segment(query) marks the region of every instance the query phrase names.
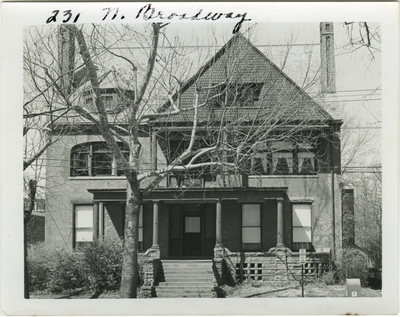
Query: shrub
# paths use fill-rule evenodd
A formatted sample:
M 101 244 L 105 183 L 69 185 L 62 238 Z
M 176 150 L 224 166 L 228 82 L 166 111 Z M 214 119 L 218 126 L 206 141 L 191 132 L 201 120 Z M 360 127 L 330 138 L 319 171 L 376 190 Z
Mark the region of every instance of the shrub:
M 68 250 L 58 250 L 50 249 L 43 244 L 31 245 L 28 251 L 28 269 L 30 281 L 30 292 L 45 292 L 58 293 L 72 291 L 77 289 L 84 288 L 96 293 L 117 290 L 120 288 L 121 280 L 122 264 L 123 246 L 121 241 L 107 240 L 95 242 L 80 249 L 79 252 Z M 139 275 L 138 286 L 143 285 L 143 259 L 139 256 Z
M 363 287 L 368 285 L 369 272 L 368 263 L 368 258 L 366 254 L 362 251 L 358 249 L 354 248 L 348 248 L 342 250 L 342 259 L 341 266 L 342 280 L 350 278 L 359 278 Z
M 32 245 L 28 248 L 28 254 L 27 258 L 30 288 L 30 292 L 41 291 L 49 291 L 55 293 L 71 290 L 84 286 L 87 282 L 84 272 L 82 270 L 82 263 L 78 255 L 70 251 L 62 250 L 58 250 L 47 248 L 43 242 L 38 244 Z
M 327 285 L 331 285 L 340 283 L 344 283 L 346 279 L 352 279 L 359 278 L 362 285 L 367 287 L 368 283 L 369 274 L 368 263 L 368 258 L 364 252 L 356 248 L 346 248 L 337 252 L 335 259 L 331 263 L 328 268 L 327 272 L 325 272 L 320 281 L 323 282 Z
M 80 255 L 71 251 L 63 251 L 55 253 L 55 259 L 53 259 L 53 263 L 50 267 L 50 276 L 48 284 L 48 288 L 50 292 L 54 293 L 58 293 L 66 291 L 70 291 L 74 290 L 78 288 L 83 288 L 87 285 L 88 281 L 85 273 L 83 269 L 82 259 L 81 259 Z
M 82 251 L 82 260 L 84 269 L 88 277 L 90 290 L 96 292 L 115 290 L 119 289 L 121 281 L 122 259 L 123 249 L 121 241 L 107 240 L 94 242 L 90 245 L 83 248 Z
M 45 248 L 43 242 L 38 244 L 33 244 L 28 247 L 27 259 L 28 267 L 29 280 L 30 292 L 41 291 L 45 291 L 50 277 L 51 266 L 51 262 L 55 251 L 50 251 Z

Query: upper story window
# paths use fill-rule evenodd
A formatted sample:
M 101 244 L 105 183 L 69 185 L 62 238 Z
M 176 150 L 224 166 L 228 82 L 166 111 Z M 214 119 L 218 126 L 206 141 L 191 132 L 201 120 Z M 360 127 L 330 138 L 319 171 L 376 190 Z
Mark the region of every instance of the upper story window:
M 216 88 L 214 92 L 214 96 L 220 95 L 214 99 L 213 105 L 222 106 L 220 107 L 231 106 L 237 106 L 242 107 L 249 106 L 253 106 L 255 102 L 259 100 L 260 93 L 263 85 L 262 83 L 240 83 L 236 84 L 232 84 L 226 85 L 227 84 L 220 85 Z
M 129 90 L 123 90 L 122 92 L 114 88 L 101 88 L 100 90 L 101 98 L 105 107 L 108 112 L 118 112 L 122 110 L 130 103 L 134 100 L 134 92 Z M 94 105 L 95 97 L 92 90 L 88 90 L 83 93 L 84 101 L 86 105 L 90 106 Z
M 286 141 L 278 142 L 271 143 L 268 147 L 266 146 L 262 149 L 257 149 L 251 158 L 251 168 L 250 173 L 256 175 L 280 175 L 313 174 L 317 172 L 318 166 L 315 154 L 315 150 L 314 146 L 308 143 L 304 143 L 300 145 L 296 145 L 292 142 Z
M 76 145 L 71 149 L 71 165 L 70 176 L 119 176 L 124 174 L 121 162 L 118 162 L 115 156 L 113 156 L 110 150 L 105 142 L 93 142 Z M 120 148 L 124 157 L 128 160 L 129 154 L 129 150 L 119 142 Z

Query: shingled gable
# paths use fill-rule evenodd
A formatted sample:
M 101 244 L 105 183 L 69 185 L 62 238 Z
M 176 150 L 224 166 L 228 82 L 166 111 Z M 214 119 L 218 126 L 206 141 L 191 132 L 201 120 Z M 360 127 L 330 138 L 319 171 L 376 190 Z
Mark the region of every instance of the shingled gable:
M 258 100 L 250 107 L 230 107 L 224 109 L 206 106 L 199 109 L 198 118 L 199 122 L 204 122 L 210 119 L 210 112 L 213 118 L 223 118 L 228 121 L 240 120 L 247 121 L 269 121 L 273 117 L 285 122 L 294 121 L 326 122 L 334 119 L 303 90 L 247 39 L 241 33 L 236 33 L 223 47 L 184 84 L 179 93 L 175 94 L 173 98 L 177 100 L 179 95 L 181 112 L 175 115 L 169 115 L 156 119 L 153 123 L 184 122 L 193 121 L 193 105 L 196 87 L 203 88 L 226 82 L 233 82 L 263 84 Z M 158 109 L 160 113 L 169 111 L 170 103 L 168 102 Z M 203 89 L 199 99 L 200 103 L 206 101 L 206 94 L 207 90 Z

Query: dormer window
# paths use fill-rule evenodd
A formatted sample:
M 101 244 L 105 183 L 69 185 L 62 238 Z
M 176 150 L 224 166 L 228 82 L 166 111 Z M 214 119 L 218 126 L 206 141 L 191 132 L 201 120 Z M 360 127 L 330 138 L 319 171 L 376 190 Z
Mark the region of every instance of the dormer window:
M 92 142 L 90 143 L 80 144 L 72 148 L 71 155 L 71 163 L 70 176 L 119 176 L 124 174 L 121 162 L 117 162 L 117 160 L 110 150 L 105 142 Z M 120 143 L 119 145 L 122 153 L 127 160 L 129 156 L 129 150 Z
M 236 83 L 238 84 L 233 84 L 225 85 L 227 84 L 220 85 L 215 89 L 213 93 L 210 97 L 218 95 L 213 101 L 213 105 L 224 107 L 228 107 L 233 106 L 240 107 L 253 106 L 255 102 L 259 101 L 260 94 L 263 84 L 261 83 Z
M 103 101 L 105 108 L 108 112 L 118 112 L 122 110 L 128 106 L 134 99 L 134 92 L 129 90 L 125 90 L 122 92 L 114 88 L 101 88 L 100 90 L 101 98 Z M 93 107 L 94 105 L 94 99 L 95 97 L 92 90 L 88 90 L 83 93 L 84 101 L 86 105 Z

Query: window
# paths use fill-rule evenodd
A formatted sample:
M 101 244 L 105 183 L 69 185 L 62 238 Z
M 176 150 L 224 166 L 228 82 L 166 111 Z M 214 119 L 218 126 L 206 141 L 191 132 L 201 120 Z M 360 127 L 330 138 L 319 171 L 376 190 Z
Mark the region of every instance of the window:
M 280 142 L 273 142 L 263 145 L 262 144 L 258 145 L 251 156 L 250 174 L 255 175 L 295 175 L 314 174 L 317 170 L 317 162 L 314 151 L 316 147 L 308 143 L 296 143 L 288 141 L 282 141 Z
M 260 226 L 261 222 L 260 215 L 260 204 L 243 204 L 242 207 L 242 250 L 257 250 L 261 249 L 261 230 Z
M 276 152 L 272 154 L 273 174 L 293 174 L 293 153 L 289 152 Z
M 74 212 L 74 221 L 75 225 L 74 230 L 74 234 L 75 248 L 79 248 L 89 243 L 93 242 L 93 205 L 75 205 Z
M 293 236 L 293 244 L 292 246 L 293 250 L 305 249 L 310 250 L 312 249 L 311 212 L 311 204 L 293 204 L 292 209 Z
M 299 152 L 298 155 L 298 170 L 300 174 L 310 174 L 315 172 L 315 157 L 314 153 L 310 152 Z
M 261 175 L 267 175 L 269 171 L 268 166 L 269 168 L 268 154 L 266 153 L 257 153 L 252 156 L 251 161 L 251 168 L 252 174 Z
M 71 168 L 70 175 L 73 176 L 119 176 L 124 174 L 122 162 L 117 162 L 116 158 L 112 154 L 110 150 L 105 142 L 92 142 L 78 145 L 72 148 L 71 155 Z M 129 157 L 129 150 L 121 144 L 119 144 L 122 153 L 127 161 Z
M 227 86 L 226 84 L 220 85 L 215 90 L 213 95 L 216 96 L 217 94 L 221 94 L 214 99 L 213 105 L 217 105 L 222 107 L 227 106 L 253 106 L 255 101 L 259 101 L 259 97 L 263 84 L 261 83 L 242 83 L 240 84 L 230 84 Z
M 169 178 L 169 187 L 178 188 L 183 188 L 204 187 L 204 178 L 198 176 L 194 174 L 189 174 L 177 173 L 174 175 L 170 175 Z

